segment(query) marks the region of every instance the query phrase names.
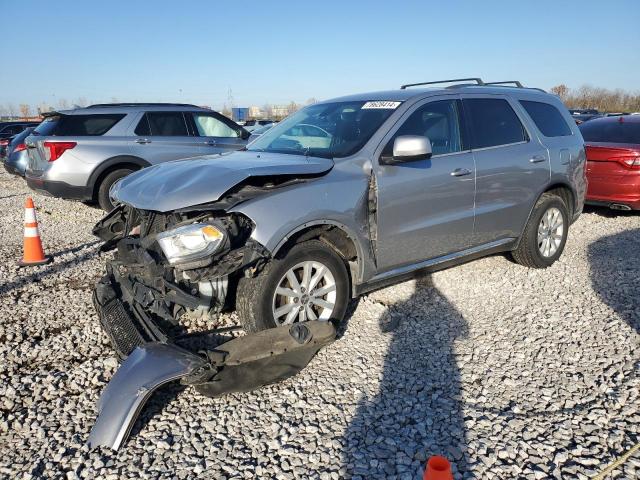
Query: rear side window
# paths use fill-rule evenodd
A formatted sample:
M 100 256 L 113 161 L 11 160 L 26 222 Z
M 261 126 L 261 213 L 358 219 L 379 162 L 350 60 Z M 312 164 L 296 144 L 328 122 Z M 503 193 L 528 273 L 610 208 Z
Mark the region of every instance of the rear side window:
M 593 120 L 580 124 L 579 127 L 585 141 L 590 142 L 599 142 L 622 143 L 640 144 L 640 122 L 635 122 L 625 121 L 624 117 L 620 117 L 622 121 L 618 120 L 614 121 L 608 120 Z
M 71 136 L 99 136 L 105 134 L 125 116 L 125 114 L 95 114 L 93 115 L 63 115 L 47 118 L 35 129 L 34 133 L 40 135 Z
M 570 136 L 572 133 L 570 128 L 560 112 L 555 106 L 543 102 L 529 101 L 520 101 L 520 103 L 525 109 L 543 135 L 547 137 L 551 137 Z
M 147 136 L 189 136 L 187 126 L 182 112 L 147 112 L 141 119 L 134 132 L 136 135 Z
M 472 148 L 476 149 L 516 143 L 526 141 L 527 137 L 523 126 L 516 114 L 507 101 L 503 99 L 477 98 L 473 99 L 464 99 L 465 111 L 468 115 L 471 128 Z

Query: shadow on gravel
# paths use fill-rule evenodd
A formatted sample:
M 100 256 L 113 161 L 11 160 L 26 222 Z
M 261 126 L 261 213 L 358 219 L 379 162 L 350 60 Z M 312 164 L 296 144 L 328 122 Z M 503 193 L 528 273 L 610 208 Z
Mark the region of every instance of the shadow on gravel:
M 389 310 L 380 320 L 380 330 L 393 337 L 386 355 L 379 393 L 374 397 L 361 400 L 354 418 L 347 430 L 342 461 L 350 478 L 375 479 L 393 478 L 404 479 L 421 478 L 421 472 L 427 458 L 435 453 L 446 456 L 458 472 L 467 472 L 466 443 L 459 372 L 454 351 L 454 341 L 467 335 L 466 319 L 433 287 L 430 276 L 417 279 L 415 291 L 409 300 L 387 305 Z
M 640 278 L 640 229 L 635 229 L 602 238 L 588 246 L 588 258 L 590 266 L 590 276 L 594 291 L 598 294 L 602 301 L 614 310 L 628 324 L 640 334 L 640 298 L 638 282 Z
M 17 288 L 20 288 L 29 283 L 38 282 L 49 275 L 56 274 L 68 267 L 71 267 L 89 260 L 100 253 L 98 249 L 93 248 L 99 241 L 90 242 L 52 254 L 54 261 L 48 265 L 37 267 L 26 267 L 20 270 L 22 274 L 12 282 L 4 283 L 0 283 L 0 295 L 3 295 Z M 56 258 L 64 254 L 75 253 L 85 248 L 90 248 L 92 249 L 80 255 L 61 262 Z

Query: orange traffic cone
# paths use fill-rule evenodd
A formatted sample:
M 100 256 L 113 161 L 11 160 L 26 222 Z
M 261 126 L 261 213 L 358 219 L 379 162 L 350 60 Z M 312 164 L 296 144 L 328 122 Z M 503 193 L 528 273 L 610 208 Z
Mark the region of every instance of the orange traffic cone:
M 429 458 L 424 474 L 423 480 L 453 480 L 453 476 L 451 470 L 450 462 L 444 457 L 435 455 Z
M 36 218 L 35 210 L 32 198 L 28 197 L 25 204 L 24 236 L 23 251 L 23 259 L 17 263 L 20 266 L 43 265 L 52 261 L 52 257 L 45 256 L 42 245 L 39 233 L 38 224 Z

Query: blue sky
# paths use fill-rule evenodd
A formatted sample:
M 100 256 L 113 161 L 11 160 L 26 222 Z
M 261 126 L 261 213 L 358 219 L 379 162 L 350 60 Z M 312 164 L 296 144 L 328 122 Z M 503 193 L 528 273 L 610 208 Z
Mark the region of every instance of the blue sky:
M 231 87 L 236 106 L 303 102 L 312 97 L 322 99 L 364 91 L 394 88 L 403 83 L 464 76 L 480 76 L 486 80 L 518 79 L 531 86 L 547 88 L 562 82 L 573 88 L 584 84 L 640 91 L 640 0 L 474 1 L 422 2 L 386 1 L 184 1 L 62 1 L 0 0 L 1 36 L 4 45 L 0 73 L 0 105 L 45 102 L 56 106 L 62 97 L 72 103 L 81 96 L 90 101 L 176 101 L 210 105 L 220 109 Z

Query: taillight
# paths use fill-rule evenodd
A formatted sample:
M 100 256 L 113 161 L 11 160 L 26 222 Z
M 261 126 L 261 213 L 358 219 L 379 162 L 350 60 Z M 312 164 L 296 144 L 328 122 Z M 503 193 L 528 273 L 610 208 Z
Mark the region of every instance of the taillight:
M 52 162 L 58 159 L 66 150 L 72 149 L 78 144 L 75 142 L 56 142 L 44 141 L 44 147 L 49 149 L 49 157 L 48 161 Z
M 17 145 L 13 151 L 14 152 L 19 152 L 27 149 L 26 144 L 22 143 L 21 143 Z
M 587 160 L 594 161 L 603 161 L 616 162 L 626 168 L 634 170 L 640 170 L 640 150 L 631 148 L 617 147 L 611 147 L 591 146 L 587 145 L 586 150 Z
M 9 142 L 9 140 L 7 139 L 0 139 L 0 146 L 7 146 Z

